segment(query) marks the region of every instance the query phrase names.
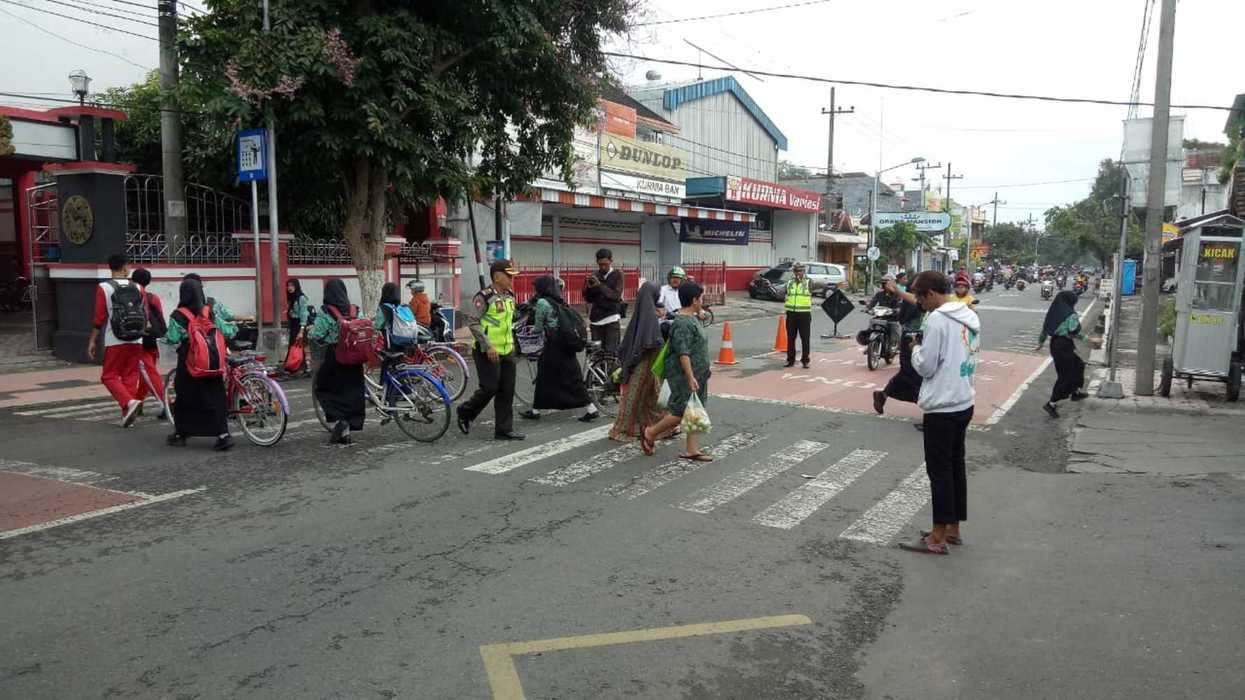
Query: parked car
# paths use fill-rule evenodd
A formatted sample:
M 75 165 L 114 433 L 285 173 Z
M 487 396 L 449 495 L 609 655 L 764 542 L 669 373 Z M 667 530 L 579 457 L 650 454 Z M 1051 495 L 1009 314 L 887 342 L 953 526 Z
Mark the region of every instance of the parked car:
M 750 282 L 748 286 L 749 297 L 753 299 L 760 299 L 778 301 L 785 301 L 785 286 L 793 277 L 793 273 L 788 269 L 774 267 L 757 273 Z
M 814 261 L 804 261 L 806 275 L 812 284 L 812 291 L 814 295 L 826 296 L 828 285 L 845 285 L 847 281 L 847 275 L 843 266 L 837 264 Z M 781 269 L 789 272 L 794 264 L 793 260 L 777 264 L 773 269 Z

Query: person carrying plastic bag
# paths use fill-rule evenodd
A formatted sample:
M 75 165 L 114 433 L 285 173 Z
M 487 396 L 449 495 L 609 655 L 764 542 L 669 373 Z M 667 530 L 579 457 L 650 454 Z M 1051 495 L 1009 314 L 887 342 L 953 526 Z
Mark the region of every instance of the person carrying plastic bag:
M 667 406 L 670 414 L 654 424 L 645 427 L 641 434 L 641 446 L 646 456 L 655 454 L 655 439 L 682 423 L 687 436 L 687 448 L 680 458 L 702 462 L 714 461 L 712 456 L 700 450 L 699 435 L 709 429 L 708 415 L 703 408 L 708 398 L 708 383 L 711 372 L 707 341 L 697 318 L 702 306 L 703 288 L 692 282 L 684 282 L 679 288 L 681 308 L 672 326 L 664 364 L 664 376 L 671 392 Z M 694 414 L 689 420 L 685 420 L 687 412 Z

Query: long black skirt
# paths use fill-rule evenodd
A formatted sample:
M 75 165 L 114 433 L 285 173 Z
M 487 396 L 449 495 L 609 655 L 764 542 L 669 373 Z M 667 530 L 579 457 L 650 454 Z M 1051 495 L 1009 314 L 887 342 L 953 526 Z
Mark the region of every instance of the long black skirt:
M 1051 338 L 1050 353 L 1056 369 L 1057 377 L 1055 384 L 1052 390 L 1050 401 L 1055 402 L 1071 397 L 1073 393 L 1082 388 L 1084 381 L 1085 361 L 1077 354 L 1074 340 L 1065 336 L 1056 336 Z
M 178 350 L 178 362 L 175 373 L 174 386 L 176 397 L 173 413 L 176 434 L 183 437 L 217 437 L 228 433 L 226 384 L 223 377 L 193 378 L 186 369 L 186 346 L 184 342 Z
M 583 377 L 583 371 L 578 362 L 576 354 L 566 351 L 555 339 L 545 343 L 536 368 L 538 372 L 534 394 L 533 408 L 540 410 L 557 410 L 581 408 L 591 403 Z
M 362 430 L 365 416 L 364 379 L 364 365 L 340 365 L 335 358 L 335 347 L 330 345 L 324 348 L 323 360 L 314 378 L 315 396 L 330 424 L 345 420 L 353 432 Z

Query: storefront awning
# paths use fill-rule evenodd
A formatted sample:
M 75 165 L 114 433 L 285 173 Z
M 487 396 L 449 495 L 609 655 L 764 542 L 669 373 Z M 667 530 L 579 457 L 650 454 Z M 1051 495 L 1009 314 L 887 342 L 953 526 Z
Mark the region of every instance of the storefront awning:
M 538 188 L 537 192 L 541 201 L 562 204 L 576 207 L 602 209 L 615 211 L 685 218 L 755 223 L 756 213 L 742 211 L 672 204 L 666 204 L 623 198 L 576 193 L 547 188 Z
M 818 232 L 818 242 L 824 243 L 847 244 L 851 244 L 858 245 L 867 243 L 867 238 L 862 235 L 844 233 Z

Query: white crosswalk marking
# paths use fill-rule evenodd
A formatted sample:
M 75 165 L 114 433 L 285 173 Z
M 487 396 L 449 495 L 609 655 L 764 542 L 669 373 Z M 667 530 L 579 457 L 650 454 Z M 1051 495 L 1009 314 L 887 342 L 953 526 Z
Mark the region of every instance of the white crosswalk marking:
M 855 522 L 840 534 L 841 538 L 882 545 L 888 543 L 928 501 L 930 496 L 928 478 L 923 463 L 881 500 L 868 510 Z
M 512 453 L 467 468 L 465 470 L 493 475 L 503 474 L 523 466 L 546 459 L 593 442 L 606 436 L 613 425 L 603 425 L 580 433 Z
M 699 469 L 709 463 L 679 458 L 675 458 L 646 471 L 633 479 L 615 484 L 602 491 L 603 494 L 621 497 L 628 499 L 634 499 Z M 722 459 L 738 451 L 753 446 L 763 438 L 747 433 L 735 433 L 715 445 L 712 450 L 715 460 Z
M 554 470 L 542 476 L 533 478 L 532 481 L 546 485 L 559 487 L 571 484 L 608 470 L 620 463 L 642 455 L 642 451 L 637 442 L 617 447 L 600 454 Z
M 781 500 L 775 503 L 754 517 L 753 521 L 759 524 L 782 529 L 791 529 L 811 515 L 850 485 L 859 477 L 885 457 L 885 452 L 856 449 L 814 478 Z
M 718 506 L 731 501 L 777 475 L 782 473 L 827 448 L 826 444 L 805 440 L 801 440 L 766 458 L 758 461 L 749 467 L 697 492 L 686 500 L 676 505 L 680 509 L 700 513 L 708 513 Z
M 16 412 L 16 415 L 27 416 L 37 416 L 70 412 L 88 409 L 98 409 L 110 407 L 119 412 L 118 404 L 114 401 L 110 399 L 109 400 L 82 404 L 64 405 L 51 408 L 47 408 L 23 411 Z

